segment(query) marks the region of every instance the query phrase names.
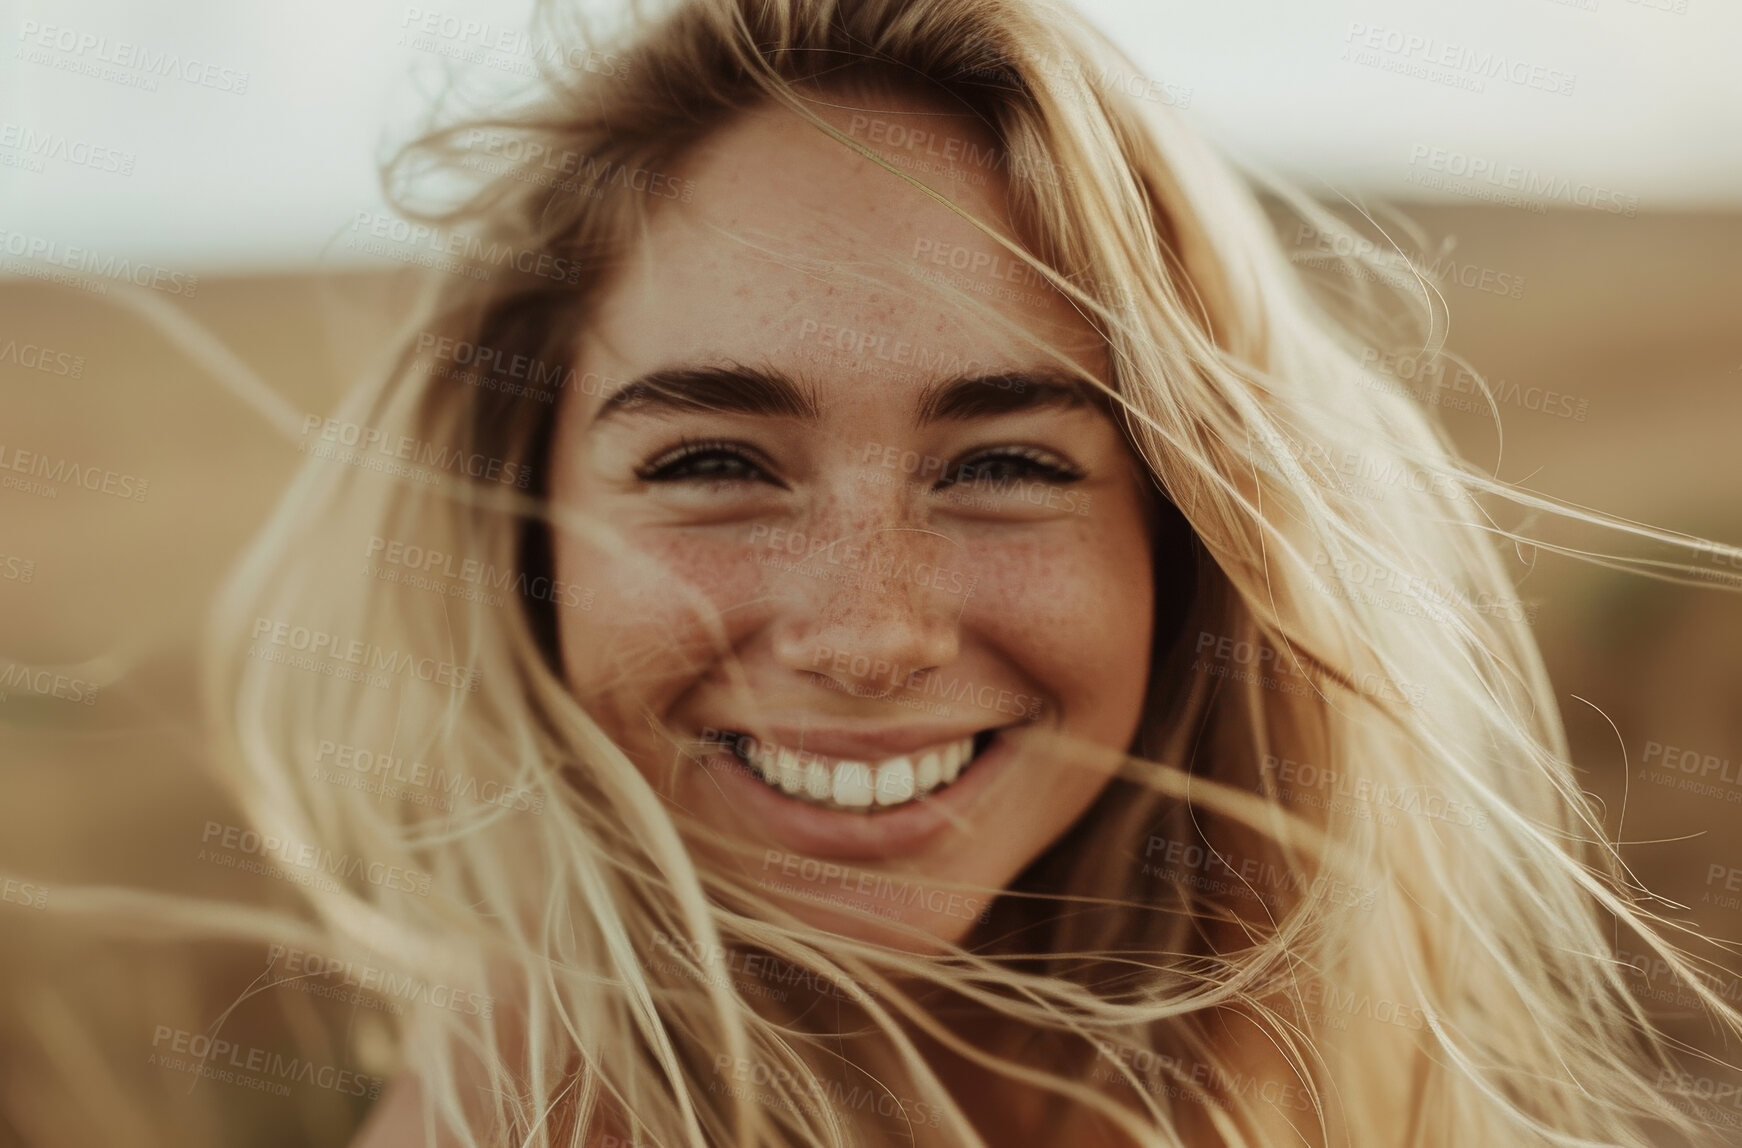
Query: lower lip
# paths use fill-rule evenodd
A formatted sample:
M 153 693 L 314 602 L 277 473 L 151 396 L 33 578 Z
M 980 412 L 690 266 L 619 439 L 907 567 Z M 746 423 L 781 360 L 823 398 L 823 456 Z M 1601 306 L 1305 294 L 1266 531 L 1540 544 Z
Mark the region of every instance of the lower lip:
M 871 813 L 846 812 L 821 808 L 785 795 L 751 774 L 749 766 L 725 749 L 701 759 L 729 803 L 777 843 L 794 852 L 820 858 L 861 861 L 895 858 L 920 853 L 968 812 L 1015 753 L 1002 730 L 984 752 L 969 763 L 957 781 L 902 806 Z

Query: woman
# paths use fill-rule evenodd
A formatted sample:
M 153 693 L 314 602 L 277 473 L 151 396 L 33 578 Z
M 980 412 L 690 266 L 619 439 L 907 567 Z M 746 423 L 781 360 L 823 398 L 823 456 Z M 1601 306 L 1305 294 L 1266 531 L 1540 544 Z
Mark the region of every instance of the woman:
M 1704 989 L 1625 891 L 1596 816 L 1576 784 L 1542 665 L 1489 537 L 1503 487 L 1463 471 L 1409 399 L 1372 389 L 1358 364 L 1367 340 L 1314 305 L 1253 194 L 1159 109 L 1130 99 L 1129 72 L 1067 16 L 1017 0 L 694 0 L 609 52 L 548 52 L 550 96 L 527 111 L 435 132 L 394 168 L 408 212 L 457 264 L 391 378 L 308 431 L 311 458 L 220 610 L 210 684 L 239 795 L 260 832 L 367 862 L 311 896 L 320 947 L 436 986 L 400 1033 L 405 1071 L 360 1135 L 359 1145 L 1637 1144 L 1702 1128 L 1656 1085 L 1669 1060 L 1611 957 L 1618 931 L 1633 932 Z M 483 174 L 457 207 L 412 203 L 413 192 Z M 1329 217 L 1297 205 L 1321 235 L 1343 234 Z M 1409 591 L 1375 596 L 1367 570 Z

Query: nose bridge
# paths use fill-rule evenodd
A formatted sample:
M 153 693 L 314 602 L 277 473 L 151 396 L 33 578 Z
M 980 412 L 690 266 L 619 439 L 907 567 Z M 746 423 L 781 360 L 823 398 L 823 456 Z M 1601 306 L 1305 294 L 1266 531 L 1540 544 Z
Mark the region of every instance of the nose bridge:
M 791 668 L 824 674 L 858 691 L 885 692 L 910 674 L 953 662 L 959 649 L 959 622 L 972 586 L 958 542 L 927 526 L 902 484 L 861 484 L 850 491 L 838 492 L 822 500 L 803 523 L 804 540 L 786 575 L 778 643 L 781 660 Z

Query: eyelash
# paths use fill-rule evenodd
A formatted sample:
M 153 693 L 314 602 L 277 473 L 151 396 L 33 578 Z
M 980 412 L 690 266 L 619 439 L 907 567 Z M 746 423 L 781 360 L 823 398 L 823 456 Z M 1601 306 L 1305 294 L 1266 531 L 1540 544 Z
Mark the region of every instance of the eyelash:
M 785 489 L 785 484 L 771 475 L 772 468 L 745 446 L 726 440 L 683 440 L 636 469 L 635 476 L 642 481 L 659 483 L 693 481 L 711 482 L 760 481 Z M 937 484 L 940 489 L 965 481 L 972 484 L 988 481 L 983 476 L 987 463 L 1014 463 L 1020 468 L 1019 478 L 1035 478 L 1061 486 L 1081 480 L 1085 475 L 1051 452 L 1025 445 L 988 449 L 947 468 Z M 737 464 L 753 473 L 728 475 L 700 473 L 694 467 L 703 460 Z
M 697 440 L 681 439 L 677 446 L 662 453 L 636 469 L 636 477 L 645 482 L 703 481 L 707 482 L 762 481 L 784 488 L 784 484 L 772 477 L 768 466 L 742 445 L 725 440 Z M 735 462 L 753 471 L 754 475 L 727 475 L 694 473 L 694 464 L 701 459 L 715 459 Z
M 1015 463 L 1020 471 L 1016 478 L 1035 478 L 1057 485 L 1066 485 L 1081 480 L 1084 474 L 1051 452 L 1033 446 L 1009 446 L 986 450 L 950 467 L 939 481 L 941 487 L 965 481 L 972 485 L 989 481 L 995 486 L 1006 480 L 989 480 L 983 477 L 983 469 L 988 462 Z

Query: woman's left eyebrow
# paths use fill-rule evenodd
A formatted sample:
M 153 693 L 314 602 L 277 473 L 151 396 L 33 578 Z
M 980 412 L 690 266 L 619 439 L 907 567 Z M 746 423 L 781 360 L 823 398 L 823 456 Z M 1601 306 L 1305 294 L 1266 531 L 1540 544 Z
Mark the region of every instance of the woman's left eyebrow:
M 815 390 L 774 369 L 731 365 L 665 368 L 644 374 L 613 393 L 593 418 L 593 427 L 614 415 L 704 411 L 815 422 L 821 413 Z M 936 422 L 969 420 L 1041 409 L 1061 409 L 1102 405 L 1096 387 L 1062 371 L 1021 369 L 951 377 L 922 385 L 915 400 L 915 423 L 922 426 Z

